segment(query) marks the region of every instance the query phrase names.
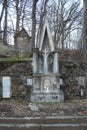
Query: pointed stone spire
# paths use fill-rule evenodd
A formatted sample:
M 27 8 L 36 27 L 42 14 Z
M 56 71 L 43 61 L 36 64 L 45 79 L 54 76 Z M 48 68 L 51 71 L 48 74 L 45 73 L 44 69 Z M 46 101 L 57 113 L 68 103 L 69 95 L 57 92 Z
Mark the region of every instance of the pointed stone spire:
M 37 46 L 41 52 L 41 50 L 42 50 L 45 38 L 45 35 L 47 37 L 49 46 L 51 51 L 54 51 L 54 45 L 51 33 L 49 24 L 47 14 L 44 18 L 44 22 L 41 33 L 39 37 L 39 42 L 38 40 Z

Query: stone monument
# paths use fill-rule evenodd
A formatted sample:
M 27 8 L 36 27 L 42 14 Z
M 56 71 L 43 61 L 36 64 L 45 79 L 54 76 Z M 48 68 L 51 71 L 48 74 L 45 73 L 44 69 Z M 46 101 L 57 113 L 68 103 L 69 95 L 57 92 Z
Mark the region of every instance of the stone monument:
M 33 51 L 33 87 L 31 95 L 31 101 L 34 102 L 59 102 L 64 101 L 64 95 L 62 91 L 60 89 L 59 66 L 58 56 L 58 52 L 55 48 L 52 38 L 49 25 L 48 19 L 49 18 L 45 17 L 42 31 L 39 36 L 39 40 L 36 44 L 36 46 Z
M 11 96 L 11 78 L 7 76 L 4 76 L 2 79 L 2 98 L 10 98 Z

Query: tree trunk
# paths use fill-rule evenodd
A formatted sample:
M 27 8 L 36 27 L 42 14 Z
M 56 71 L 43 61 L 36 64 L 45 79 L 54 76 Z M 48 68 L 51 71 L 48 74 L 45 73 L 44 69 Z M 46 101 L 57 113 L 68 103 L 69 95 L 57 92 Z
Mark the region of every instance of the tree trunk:
M 84 54 L 84 58 L 86 58 L 87 52 L 87 0 L 83 0 L 84 4 L 83 2 L 83 48 Z
M 5 15 L 4 26 L 3 38 L 3 42 L 6 46 L 7 44 L 7 21 L 8 9 L 8 0 L 4 0 Z
M 18 55 L 17 42 L 17 37 L 19 30 L 19 24 L 20 20 L 19 11 L 19 6 L 18 8 L 19 4 L 19 0 L 17 0 L 15 1 L 16 5 L 16 27 L 14 40 L 15 44 L 15 52 L 17 57 Z
M 1 26 L 2 20 L 4 13 L 4 11 L 5 7 L 3 2 L 1 13 L 0 18 L 0 37 L 2 40 L 2 31 Z
M 45 15 L 46 17 L 47 13 L 47 9 L 46 11 L 47 4 L 49 0 L 45 0 L 43 3 L 43 7 L 41 9 L 40 22 L 40 27 L 39 25 L 40 32 L 41 34 L 42 29 L 43 19 Z
M 32 13 L 32 49 L 35 48 L 35 39 L 36 27 L 36 5 L 38 1 L 39 0 L 33 0 Z

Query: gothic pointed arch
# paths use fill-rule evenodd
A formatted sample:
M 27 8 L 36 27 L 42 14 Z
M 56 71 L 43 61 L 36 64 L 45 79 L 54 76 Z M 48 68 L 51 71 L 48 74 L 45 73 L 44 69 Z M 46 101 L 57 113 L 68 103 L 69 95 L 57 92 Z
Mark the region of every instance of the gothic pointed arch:
M 44 69 L 43 71 L 43 65 L 44 59 L 42 54 L 38 54 L 38 67 L 39 73 L 43 73 Z
M 43 27 L 41 33 L 39 37 L 39 41 L 37 46 L 39 49 L 40 52 L 41 50 L 42 52 L 43 48 L 45 48 L 45 49 L 49 47 L 49 48 L 52 53 L 55 49 L 52 37 L 50 28 L 47 16 L 45 16 Z M 45 42 L 46 40 L 46 44 Z M 46 47 L 46 46 L 47 46 L 48 47 Z M 45 46 L 45 47 L 44 47 L 44 46 Z
M 53 53 L 50 53 L 48 56 L 48 72 L 51 73 L 53 72 L 53 61 L 54 57 Z

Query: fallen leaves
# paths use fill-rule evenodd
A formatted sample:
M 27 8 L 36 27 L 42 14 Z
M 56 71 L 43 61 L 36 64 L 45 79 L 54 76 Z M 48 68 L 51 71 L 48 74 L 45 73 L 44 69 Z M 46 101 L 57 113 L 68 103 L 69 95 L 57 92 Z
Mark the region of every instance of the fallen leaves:
M 79 115 L 80 116 L 87 115 L 87 99 L 83 99 L 73 100 L 62 103 L 36 103 L 36 106 L 35 103 L 33 107 L 38 106 L 38 111 L 36 111 L 29 109 L 29 104 L 30 104 L 29 102 L 25 100 L 20 100 L 22 99 L 18 100 L 8 99 L 9 100 L 4 100 L 0 101 L 0 116 L 3 117 L 28 117 L 33 116 L 33 117 L 38 116 L 42 117 L 40 116 L 73 116 L 71 115 L 75 116 Z

